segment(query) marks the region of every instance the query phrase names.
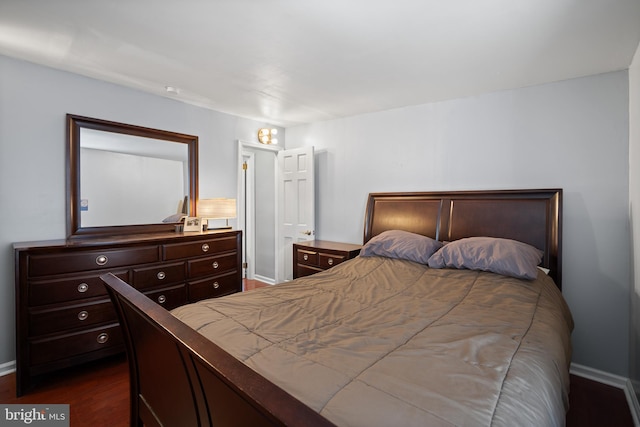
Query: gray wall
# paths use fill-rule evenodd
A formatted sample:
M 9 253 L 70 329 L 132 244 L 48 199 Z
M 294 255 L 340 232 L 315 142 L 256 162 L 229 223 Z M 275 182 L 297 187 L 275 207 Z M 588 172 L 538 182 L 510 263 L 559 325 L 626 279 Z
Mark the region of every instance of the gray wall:
M 316 147 L 317 187 L 316 199 L 317 237 L 321 239 L 360 243 L 362 239 L 363 221 L 366 197 L 369 192 L 560 187 L 564 189 L 564 274 L 563 291 L 577 323 L 573 334 L 574 362 L 624 376 L 628 375 L 630 264 L 628 207 L 629 203 L 628 73 L 621 71 L 550 84 L 410 107 L 295 127 L 287 129 L 287 148 L 309 145 Z
M 100 81 L 0 56 L 0 318 L 0 365 L 15 360 L 14 273 L 13 242 L 64 238 L 66 234 L 65 225 L 65 114 L 69 113 L 189 134 L 199 135 L 199 171 L 200 193 L 201 197 L 236 197 L 237 185 L 237 139 L 256 141 L 256 130 L 266 124 L 192 106 L 165 97 L 148 94 Z M 159 84 L 159 93 L 164 89 Z

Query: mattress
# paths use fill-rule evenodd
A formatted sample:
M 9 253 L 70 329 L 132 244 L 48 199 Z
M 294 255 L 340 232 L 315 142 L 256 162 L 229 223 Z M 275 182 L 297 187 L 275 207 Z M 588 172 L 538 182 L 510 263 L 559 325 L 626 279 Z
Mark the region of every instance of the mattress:
M 175 316 L 267 378 L 336 424 L 343 426 L 508 426 L 521 425 L 549 426 L 564 425 L 568 402 L 572 317 L 555 283 L 541 271 L 535 280 L 517 279 L 488 272 L 451 269 L 434 269 L 411 261 L 381 257 L 357 257 L 327 271 L 279 285 L 182 306 L 172 311 Z

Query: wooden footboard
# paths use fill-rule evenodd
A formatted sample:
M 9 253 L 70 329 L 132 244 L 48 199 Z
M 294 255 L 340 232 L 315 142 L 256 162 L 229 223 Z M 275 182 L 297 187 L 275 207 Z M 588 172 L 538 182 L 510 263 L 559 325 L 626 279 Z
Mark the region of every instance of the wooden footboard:
M 105 283 L 111 299 L 116 309 L 125 338 L 129 363 L 131 387 L 131 426 L 330 426 L 334 424 L 241 362 L 176 318 L 163 308 L 120 279 L 109 273 L 100 277 Z

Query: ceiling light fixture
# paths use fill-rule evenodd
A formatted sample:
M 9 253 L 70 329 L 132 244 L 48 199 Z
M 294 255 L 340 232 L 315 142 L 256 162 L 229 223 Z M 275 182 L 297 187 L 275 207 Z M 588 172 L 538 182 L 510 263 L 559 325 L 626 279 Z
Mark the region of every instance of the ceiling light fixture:
M 277 129 L 261 128 L 258 132 L 258 139 L 260 143 L 269 145 L 270 144 L 277 144 L 278 142 L 277 138 L 272 137 L 278 133 Z

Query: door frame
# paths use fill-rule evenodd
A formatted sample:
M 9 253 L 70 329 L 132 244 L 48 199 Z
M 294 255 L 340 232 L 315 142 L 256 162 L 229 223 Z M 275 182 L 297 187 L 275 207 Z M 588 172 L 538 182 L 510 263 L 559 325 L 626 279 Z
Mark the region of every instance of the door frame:
M 242 140 L 238 140 L 238 162 L 237 166 L 238 174 L 237 182 L 238 218 L 238 229 L 242 229 L 243 252 L 242 256 L 243 264 L 248 266 L 243 269 L 243 278 L 251 279 L 255 279 L 255 262 L 256 256 L 255 252 L 256 248 L 255 236 L 256 206 L 250 201 L 255 200 L 254 196 L 256 191 L 255 179 L 250 179 L 245 183 L 245 174 L 242 167 L 245 155 L 253 160 L 255 155 L 255 150 L 259 150 L 273 153 L 273 163 L 274 171 L 277 171 L 277 153 L 284 149 L 279 146 L 261 144 Z M 274 240 L 274 253 L 278 255 L 277 222 L 279 211 L 277 184 L 277 172 L 274 184 L 276 189 L 275 194 L 276 199 L 273 201 L 275 212 L 274 230 L 276 230 L 276 237 Z M 278 277 L 280 277 L 278 256 L 276 256 L 275 275 L 274 281 L 260 276 L 260 280 L 272 284 L 276 282 Z M 250 169 L 249 176 L 255 178 L 255 171 Z M 249 199 L 249 203 L 244 202 Z M 255 169 L 255 161 L 253 165 Z

